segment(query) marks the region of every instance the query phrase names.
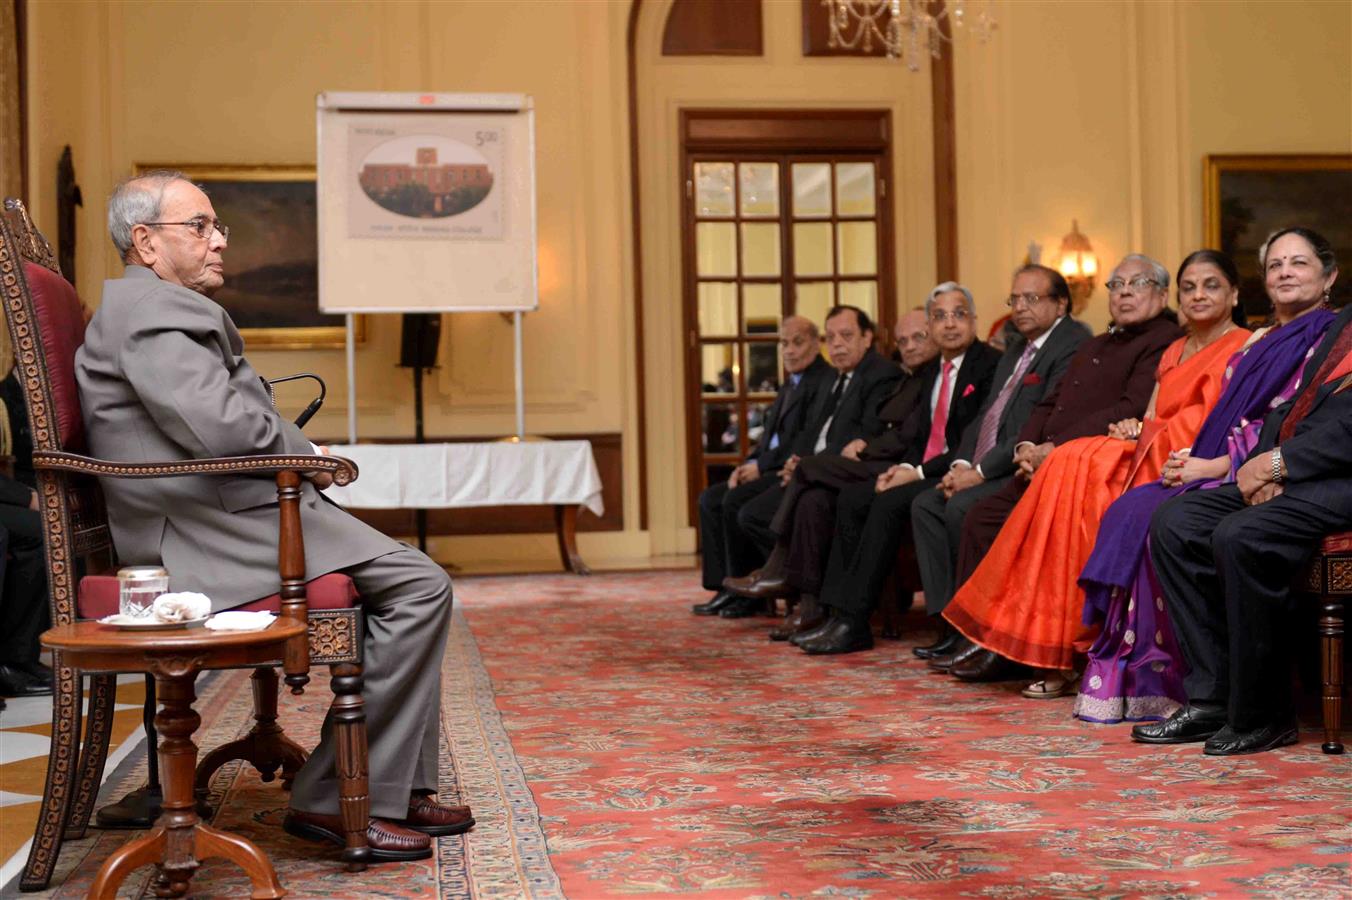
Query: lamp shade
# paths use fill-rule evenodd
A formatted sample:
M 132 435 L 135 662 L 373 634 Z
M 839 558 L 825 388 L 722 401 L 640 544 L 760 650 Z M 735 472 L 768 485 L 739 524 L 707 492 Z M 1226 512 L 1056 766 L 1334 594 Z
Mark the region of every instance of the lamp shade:
M 1088 238 L 1078 230 L 1078 220 L 1072 220 L 1072 231 L 1064 237 L 1061 246 L 1061 256 L 1058 269 L 1067 279 L 1090 278 L 1096 277 L 1098 270 L 1098 261 Z

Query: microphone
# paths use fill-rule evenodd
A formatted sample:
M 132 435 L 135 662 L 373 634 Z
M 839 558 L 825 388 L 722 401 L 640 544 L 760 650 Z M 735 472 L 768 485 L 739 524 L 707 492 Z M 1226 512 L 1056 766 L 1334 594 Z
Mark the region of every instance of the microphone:
M 300 373 L 270 380 L 269 387 L 285 382 L 303 379 L 311 379 L 319 383 L 319 394 L 300 414 L 295 420 L 294 424 L 299 428 L 303 428 L 322 406 L 326 396 L 326 385 L 322 378 L 312 373 Z

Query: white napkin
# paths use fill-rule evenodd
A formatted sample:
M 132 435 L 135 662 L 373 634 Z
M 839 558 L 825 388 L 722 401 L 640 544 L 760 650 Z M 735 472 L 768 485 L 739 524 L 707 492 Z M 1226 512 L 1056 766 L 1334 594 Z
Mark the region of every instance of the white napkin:
M 206 595 L 194 592 L 174 592 L 161 595 L 154 600 L 152 611 L 154 620 L 163 623 L 174 623 L 200 619 L 211 613 L 211 601 Z
M 249 631 L 266 629 L 277 617 L 274 613 L 263 611 L 236 611 L 218 612 L 205 623 L 204 627 L 214 630 L 231 631 Z

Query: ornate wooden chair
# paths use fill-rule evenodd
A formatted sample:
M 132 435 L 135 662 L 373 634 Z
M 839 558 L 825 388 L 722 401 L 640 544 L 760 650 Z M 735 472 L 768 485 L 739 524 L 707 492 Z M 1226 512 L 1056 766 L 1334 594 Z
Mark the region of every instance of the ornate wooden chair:
M 1320 639 L 1320 656 L 1324 734 L 1323 753 L 1340 755 L 1344 750 L 1341 735 L 1342 701 L 1344 661 L 1343 656 L 1343 641 L 1345 618 L 1344 597 L 1352 596 L 1352 531 L 1328 536 L 1323 540 L 1307 572 L 1308 577 L 1305 587 L 1319 598 L 1320 606 L 1318 624 Z
M 347 459 L 317 456 L 261 456 L 133 464 L 87 458 L 73 360 L 83 340 L 85 317 L 74 288 L 59 274 L 51 247 L 35 228 L 19 200 L 7 200 L 0 221 L 0 289 L 31 425 L 41 513 L 44 523 L 52 621 L 56 626 L 117 611 L 116 560 L 97 478 L 166 478 L 194 474 L 276 474 L 280 510 L 279 593 L 244 608 L 267 609 L 307 625 L 308 637 L 288 643 L 281 666 L 293 694 L 303 691 L 311 662 L 330 664 L 334 698 L 329 714 L 337 730 L 340 807 L 346 841 L 342 856 L 351 872 L 363 869 L 369 856 L 365 835 L 369 813 L 365 714 L 362 700 L 361 617 L 352 580 L 333 573 L 306 584 L 299 505 L 301 476 L 326 471 L 341 485 L 356 478 L 356 467 Z M 22 890 L 42 890 L 49 883 L 62 841 L 84 836 L 102 777 L 110 739 L 115 686 L 114 676 L 89 675 L 89 704 L 82 744 L 80 713 L 85 676 L 63 663 L 58 653 L 48 771 L 37 828 L 21 882 Z M 247 759 L 270 782 L 281 769 L 284 785 L 306 759 L 305 751 L 285 736 L 277 722 L 278 674 L 270 665 L 255 669 L 252 677 L 255 723 L 249 735 L 206 754 L 197 768 L 195 783 L 203 791 L 216 769 L 232 759 Z

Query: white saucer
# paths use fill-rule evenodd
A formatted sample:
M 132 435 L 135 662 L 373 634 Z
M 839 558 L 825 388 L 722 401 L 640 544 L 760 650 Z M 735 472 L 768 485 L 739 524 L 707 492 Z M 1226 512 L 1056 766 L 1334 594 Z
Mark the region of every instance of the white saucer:
M 195 619 L 172 623 L 159 622 L 152 619 L 135 618 L 119 614 L 115 614 L 96 620 L 101 624 L 110 625 L 122 630 L 147 631 L 173 630 L 200 627 L 209 619 L 210 615 Z

